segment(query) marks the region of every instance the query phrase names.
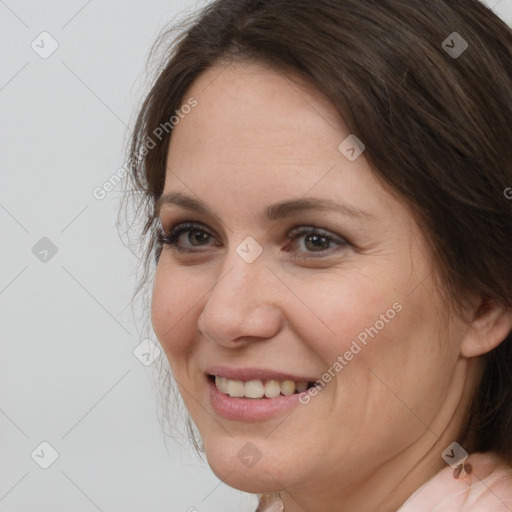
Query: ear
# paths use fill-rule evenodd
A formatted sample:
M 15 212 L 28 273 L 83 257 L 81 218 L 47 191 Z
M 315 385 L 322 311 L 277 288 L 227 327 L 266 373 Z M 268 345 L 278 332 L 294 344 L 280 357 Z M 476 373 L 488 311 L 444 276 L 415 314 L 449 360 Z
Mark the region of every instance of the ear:
M 502 343 L 512 330 L 512 309 L 508 309 L 494 302 L 483 301 L 478 307 L 474 315 L 470 328 L 464 335 L 461 346 L 461 355 L 468 358 L 482 355 L 490 351 Z

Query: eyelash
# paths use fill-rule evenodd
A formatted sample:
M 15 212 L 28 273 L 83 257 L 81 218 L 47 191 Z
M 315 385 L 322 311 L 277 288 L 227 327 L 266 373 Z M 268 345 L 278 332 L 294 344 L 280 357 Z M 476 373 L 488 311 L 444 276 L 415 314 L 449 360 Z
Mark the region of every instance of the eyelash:
M 184 233 L 191 231 L 195 231 L 213 237 L 213 235 L 199 224 L 191 222 L 184 222 L 170 227 L 168 234 L 162 228 L 156 235 L 158 247 L 157 260 L 163 246 L 166 245 L 181 253 L 198 254 L 205 251 L 197 249 L 184 248 L 178 244 L 179 237 Z M 294 241 L 304 235 L 317 235 L 333 243 L 338 244 L 338 248 L 318 251 L 316 252 L 320 255 L 316 256 L 315 252 L 305 251 L 300 251 L 308 256 L 297 256 L 297 258 L 317 258 L 329 256 L 347 246 L 351 244 L 345 239 L 340 237 L 334 237 L 326 231 L 319 228 L 304 226 L 300 226 L 291 230 L 288 235 L 289 240 Z

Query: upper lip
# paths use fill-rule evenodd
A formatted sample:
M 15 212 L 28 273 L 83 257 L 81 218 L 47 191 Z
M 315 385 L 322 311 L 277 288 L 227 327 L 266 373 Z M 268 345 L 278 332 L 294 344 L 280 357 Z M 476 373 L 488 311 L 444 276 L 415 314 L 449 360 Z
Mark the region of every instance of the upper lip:
M 214 366 L 206 368 L 206 374 L 227 378 L 231 380 L 249 381 L 254 380 L 273 380 L 282 381 L 289 380 L 297 382 L 314 382 L 318 379 L 315 378 L 277 371 L 269 369 L 243 367 L 245 368 L 238 368 L 227 366 Z

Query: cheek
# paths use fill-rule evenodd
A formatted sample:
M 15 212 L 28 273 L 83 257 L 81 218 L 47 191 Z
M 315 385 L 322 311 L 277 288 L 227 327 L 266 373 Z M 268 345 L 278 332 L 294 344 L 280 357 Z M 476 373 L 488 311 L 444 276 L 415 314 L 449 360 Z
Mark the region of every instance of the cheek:
M 373 293 L 371 301 L 363 301 L 364 295 L 358 295 L 359 312 L 355 309 L 345 316 L 347 329 L 346 334 L 338 344 L 338 351 L 345 350 L 339 372 L 337 400 L 343 404 L 350 403 L 354 415 L 362 425 L 368 416 L 385 425 L 396 424 L 408 429 L 411 439 L 420 434 L 439 412 L 449 385 L 454 358 L 449 337 L 443 331 L 434 302 L 436 297 L 419 288 L 413 295 L 406 291 L 399 293 L 387 292 Z M 373 432 L 373 426 L 365 424 L 366 428 Z M 375 431 L 374 436 L 379 437 Z
M 189 348 L 191 337 L 195 332 L 191 328 L 191 320 L 194 314 L 194 307 L 201 295 L 201 290 L 195 291 L 194 284 L 176 269 L 167 269 L 165 263 L 161 261 L 156 270 L 152 294 L 151 319 L 154 331 L 172 366 L 173 360 L 183 356 Z
M 349 278 L 332 274 L 311 280 L 292 283 L 298 296 L 307 298 L 303 304 L 296 305 L 293 317 L 301 324 L 296 326 L 298 336 L 320 357 L 328 368 L 336 362 L 338 357 L 346 354 L 349 361 L 360 356 L 373 340 L 377 341 L 387 331 L 391 331 L 391 326 L 402 313 L 402 306 L 399 300 L 399 295 L 390 287 L 358 275 Z
M 332 381 L 330 390 L 337 392 L 332 398 L 345 404 L 349 402 L 364 413 L 367 407 L 373 407 L 368 397 L 379 397 L 381 404 L 395 397 L 398 410 L 404 407 L 397 396 L 423 410 L 430 416 L 434 412 L 436 401 L 441 395 L 443 385 L 447 385 L 446 377 L 450 370 L 449 339 L 443 339 L 443 331 L 439 322 L 434 296 L 420 287 L 411 295 L 409 286 L 396 288 L 388 281 L 379 281 L 375 274 L 371 280 L 357 276 L 345 279 L 333 275 L 311 283 L 296 284 L 297 295 L 308 298 L 307 304 L 316 315 L 302 313 L 293 315 L 300 321 L 300 337 L 322 362 L 324 370 L 322 380 L 327 384 Z M 422 401 L 427 394 L 433 400 L 425 407 Z

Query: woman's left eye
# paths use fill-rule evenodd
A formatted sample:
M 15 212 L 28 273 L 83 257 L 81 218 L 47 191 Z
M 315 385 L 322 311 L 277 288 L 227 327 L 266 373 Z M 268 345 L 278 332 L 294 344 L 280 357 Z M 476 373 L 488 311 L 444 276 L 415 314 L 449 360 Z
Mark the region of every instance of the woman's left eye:
M 298 252 L 301 254 L 307 253 L 305 257 L 320 257 L 329 255 L 349 245 L 348 241 L 343 238 L 321 229 L 312 227 L 302 226 L 292 230 L 287 236 L 291 240 L 298 243 L 300 247 Z M 312 253 L 320 253 L 316 256 Z
M 287 234 L 287 238 L 300 247 L 297 250 L 299 257 L 320 257 L 329 255 L 349 245 L 348 241 L 330 232 L 314 227 L 301 226 L 293 229 Z M 180 252 L 185 253 L 200 253 L 205 251 L 201 247 L 207 248 L 211 246 L 211 241 L 215 237 L 206 228 L 198 224 L 187 222 L 173 226 L 170 230 L 168 234 L 162 229 L 157 235 L 157 240 L 160 245 L 167 245 Z M 290 249 L 288 245 L 284 252 L 293 252 L 294 248 Z

